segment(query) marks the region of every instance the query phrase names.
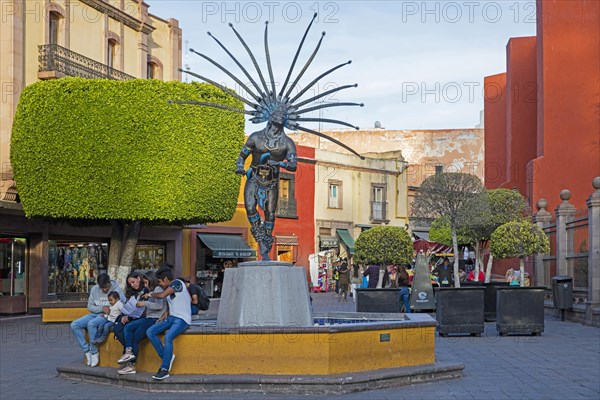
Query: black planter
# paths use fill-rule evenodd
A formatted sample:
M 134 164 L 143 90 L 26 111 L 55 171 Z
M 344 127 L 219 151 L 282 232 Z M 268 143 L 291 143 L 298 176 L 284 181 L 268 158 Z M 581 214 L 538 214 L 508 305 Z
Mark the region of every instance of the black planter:
M 400 289 L 396 288 L 368 289 L 356 289 L 357 297 L 356 302 L 357 312 L 399 313 L 400 311 Z
M 496 324 L 498 333 L 502 336 L 509 334 L 531 334 L 535 336 L 540 335 L 544 330 L 544 299 L 545 287 L 501 286 L 497 288 L 497 319 Z
M 484 286 L 467 286 L 469 287 L 451 288 L 435 288 L 436 310 L 437 330 L 440 336 L 444 336 L 448 334 L 467 334 L 479 336 L 484 332 Z
M 497 287 L 505 287 L 509 286 L 509 282 L 489 282 L 484 284 L 485 288 L 484 293 L 484 315 L 485 321 L 496 321 L 497 301 Z

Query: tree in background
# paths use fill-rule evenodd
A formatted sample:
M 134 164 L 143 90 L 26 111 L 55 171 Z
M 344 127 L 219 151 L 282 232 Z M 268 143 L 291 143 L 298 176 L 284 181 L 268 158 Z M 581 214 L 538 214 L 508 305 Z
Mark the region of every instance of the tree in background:
M 548 254 L 550 247 L 548 237 L 537 225 L 525 220 L 508 222 L 502 225 L 495 230 L 491 236 L 491 252 L 495 257 L 502 258 L 507 258 L 518 257 L 520 264 L 520 285 L 524 287 L 524 258 L 536 254 Z
M 379 265 L 380 270 L 377 288 L 382 288 L 384 269 L 387 265 L 393 264 L 400 265 L 412 262 L 413 254 L 413 247 L 412 240 L 408 232 L 404 228 L 393 226 L 378 226 L 362 232 L 355 242 L 356 258 L 356 262 L 366 265 Z
M 468 236 L 474 239 L 473 243 L 476 255 L 475 276 L 478 276 L 479 270 L 483 268 L 483 250 L 489 243 L 492 234 L 499 226 L 512 221 L 520 221 L 531 216 L 529 207 L 525 199 L 520 193 L 515 190 L 503 189 L 492 189 L 494 190 L 485 191 L 470 201 L 466 208 L 469 211 L 470 217 L 465 219 L 462 228 Z M 490 281 L 493 262 L 493 255 L 490 253 L 488 260 L 485 277 L 485 283 Z
M 109 273 L 123 286 L 131 268 L 141 227 L 146 224 L 164 224 L 209 223 L 229 220 L 235 211 L 241 179 L 234 174 L 235 160 L 244 141 L 244 116 L 213 108 L 171 105 L 168 100 L 192 100 L 217 103 L 236 108 L 242 108 L 242 103 L 221 90 L 206 84 L 136 80 L 124 82 L 75 78 L 64 78 L 36 83 L 27 87 L 21 95 L 13 126 L 11 148 L 11 160 L 20 197 L 27 217 L 40 217 L 97 224 L 113 224 L 109 254 Z
M 447 219 L 450 225 L 454 255 L 454 278 L 455 286 L 460 287 L 458 268 L 459 264 L 459 256 L 457 232 L 460 226 L 464 224 L 464 219 L 470 217 L 466 205 L 484 190 L 480 179 L 474 175 L 462 173 L 439 173 L 425 179 L 418 190 L 412 205 L 413 218 L 419 219 L 432 220 L 436 218 L 443 217 Z

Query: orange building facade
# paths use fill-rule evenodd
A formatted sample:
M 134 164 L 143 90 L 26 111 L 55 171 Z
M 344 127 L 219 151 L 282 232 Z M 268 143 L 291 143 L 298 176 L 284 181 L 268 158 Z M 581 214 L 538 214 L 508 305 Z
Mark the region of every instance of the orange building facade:
M 507 72 L 485 77 L 485 184 L 487 188 L 517 188 L 528 200 L 533 207 L 541 197 L 548 200 L 548 210 L 554 210 L 560 201 L 558 194 L 567 187 L 573 194 L 571 201 L 578 209 L 583 209 L 589 193 L 589 182 L 600 173 L 600 2 L 585 0 L 537 0 L 537 37 L 512 38 L 507 45 Z

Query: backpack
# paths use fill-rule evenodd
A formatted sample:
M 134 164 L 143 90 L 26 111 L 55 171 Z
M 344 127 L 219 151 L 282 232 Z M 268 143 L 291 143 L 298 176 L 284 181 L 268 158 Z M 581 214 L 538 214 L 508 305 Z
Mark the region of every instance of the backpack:
M 198 286 L 199 288 L 198 305 L 200 309 L 201 310 L 205 311 L 209 309 L 210 302 L 210 298 L 207 296 L 204 290 L 201 286 Z

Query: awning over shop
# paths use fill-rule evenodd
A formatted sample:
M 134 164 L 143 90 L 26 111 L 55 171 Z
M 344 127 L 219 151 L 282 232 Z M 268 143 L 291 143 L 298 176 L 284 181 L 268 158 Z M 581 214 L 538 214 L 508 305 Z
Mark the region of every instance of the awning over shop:
M 319 235 L 320 243 L 320 247 L 323 248 L 334 248 L 338 247 L 338 240 L 336 236 L 325 236 L 321 235 L 320 237 Z
M 215 258 L 256 258 L 256 251 L 249 247 L 243 239 L 241 235 L 227 234 L 220 234 L 198 233 L 197 237 L 213 252 L 212 256 Z
M 337 234 L 346 246 L 350 255 L 355 255 L 354 240 L 347 229 L 337 229 Z
M 297 246 L 298 244 L 298 236 L 278 236 L 280 235 L 276 236 L 276 244 L 278 245 Z

